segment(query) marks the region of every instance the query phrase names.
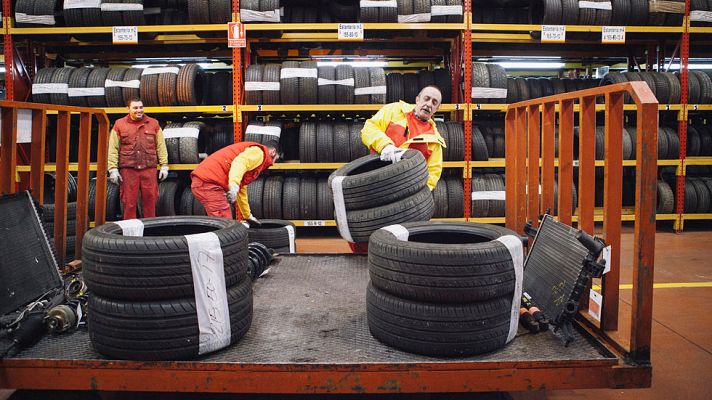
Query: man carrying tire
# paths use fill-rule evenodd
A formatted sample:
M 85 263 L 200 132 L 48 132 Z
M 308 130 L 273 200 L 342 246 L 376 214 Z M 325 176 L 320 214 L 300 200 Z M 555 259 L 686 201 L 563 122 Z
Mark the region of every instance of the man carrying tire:
M 140 189 L 144 217 L 156 217 L 155 207 L 158 196 L 158 186 L 156 178 L 156 166 L 160 163 L 159 181 L 165 180 L 168 174 L 168 161 L 167 150 L 162 130 L 157 120 L 145 115 L 142 101 L 138 98 L 133 98 L 128 101 L 128 115 L 116 121 L 110 134 L 108 156 L 109 181 L 120 186 L 120 199 L 123 206 L 123 219 L 136 219 L 136 212 L 139 188 Z
M 193 194 L 201 203 L 209 216 L 217 216 L 227 218 L 232 218 L 230 205 L 237 203 L 236 212 L 236 219 L 259 225 L 259 220 L 252 215 L 248 201 L 247 186 L 257 178 L 262 171 L 268 168 L 280 158 L 278 142 L 274 141 L 269 141 L 263 145 L 253 142 L 240 142 L 222 148 L 203 160 L 191 174 L 192 183 L 191 188 Z

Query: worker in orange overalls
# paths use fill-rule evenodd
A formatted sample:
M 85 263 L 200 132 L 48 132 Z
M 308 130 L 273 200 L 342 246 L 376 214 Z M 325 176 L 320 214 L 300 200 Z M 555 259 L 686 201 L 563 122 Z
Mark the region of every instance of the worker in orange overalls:
M 232 218 L 230 204 L 237 202 L 236 215 L 236 220 L 247 221 L 259 225 L 259 220 L 251 214 L 247 193 L 247 186 L 257 178 L 262 171 L 268 168 L 280 158 L 277 141 L 269 141 L 264 145 L 253 142 L 240 142 L 224 147 L 203 160 L 191 174 L 192 183 L 191 187 L 193 194 L 201 203 L 209 216 Z
M 420 151 L 425 157 L 429 174 L 427 184 L 431 191 L 435 188 L 441 176 L 443 165 L 443 155 L 442 148 L 446 146 L 443 138 L 438 131 L 432 117 L 440 106 L 442 95 L 439 89 L 433 85 L 422 88 L 416 99 L 415 105 L 401 101 L 385 105 L 371 118 L 366 121 L 361 133 L 363 143 L 373 152 L 379 153 L 382 161 L 399 162 L 406 149 L 412 149 Z M 366 252 L 368 243 L 348 243 L 354 252 Z
M 157 177 L 161 181 L 165 180 L 168 175 L 168 162 L 167 151 L 163 133 L 157 120 L 144 114 L 144 109 L 142 101 L 136 97 L 128 102 L 128 115 L 116 121 L 110 134 L 108 156 L 109 181 L 120 186 L 120 197 L 123 207 L 123 219 L 136 219 L 136 212 L 139 188 L 142 196 L 143 217 L 156 217 L 155 207 L 158 196 L 158 186 L 156 178 L 156 168 L 159 163 L 161 167 Z

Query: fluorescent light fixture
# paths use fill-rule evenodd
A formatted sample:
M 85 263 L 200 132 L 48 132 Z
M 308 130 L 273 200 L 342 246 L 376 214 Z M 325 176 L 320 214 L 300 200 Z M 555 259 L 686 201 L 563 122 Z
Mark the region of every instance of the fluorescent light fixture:
M 499 65 L 506 69 L 515 70 L 531 70 L 535 69 L 540 70 L 546 70 L 561 69 L 566 65 L 561 62 L 540 62 L 518 61 L 509 61 L 507 62 L 495 62 L 495 64 Z
M 688 70 L 712 70 L 712 64 L 688 64 Z M 677 64 L 672 64 L 670 67 L 671 70 L 680 70 L 680 65 L 679 63 Z
M 380 61 L 318 61 L 316 66 L 329 66 L 346 65 L 350 65 L 354 67 L 386 67 L 388 62 Z

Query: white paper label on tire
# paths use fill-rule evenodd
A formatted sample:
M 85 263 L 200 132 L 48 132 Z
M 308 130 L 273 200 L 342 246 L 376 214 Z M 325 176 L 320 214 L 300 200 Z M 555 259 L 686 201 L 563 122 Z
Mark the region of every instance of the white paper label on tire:
M 32 94 L 66 94 L 68 91 L 68 83 L 37 83 L 32 85 Z
M 30 15 L 23 13 L 15 12 L 15 18 L 16 22 L 21 23 L 35 24 L 46 25 L 55 25 L 56 23 L 54 15 Z
M 354 78 L 350 78 L 339 80 L 331 80 L 324 78 L 318 78 L 318 86 L 331 85 L 354 86 L 355 84 Z
M 297 78 L 295 77 L 302 78 L 318 78 L 318 70 L 315 68 L 282 68 L 280 71 L 280 79 Z
M 453 5 L 447 6 L 433 5 L 431 8 L 431 15 L 434 16 L 458 15 L 463 15 L 463 6 L 459 5 Z
M 198 138 L 200 132 L 198 128 L 168 128 L 163 131 L 164 139 L 175 138 L 187 137 Z
M 471 87 L 471 98 L 507 98 L 507 89 L 501 88 L 474 87 Z
M 396 238 L 397 240 L 402 241 L 408 241 L 409 233 L 409 231 L 403 226 L 399 224 L 396 224 L 388 226 L 381 228 L 382 229 L 388 231 L 393 234 Z
M 343 192 L 343 181 L 346 176 L 337 176 L 331 181 L 331 185 L 333 196 L 335 217 L 338 230 L 342 238 L 349 242 L 354 242 L 350 234 L 345 207 L 345 202 Z
M 285 228 L 287 231 L 289 239 L 290 254 L 296 253 L 296 242 L 295 244 L 296 236 L 295 231 L 293 226 L 291 225 L 286 225 Z
M 524 259 L 522 242 L 520 238 L 514 235 L 507 235 L 494 239 L 505 245 L 511 256 L 515 273 L 515 289 L 513 295 L 512 306 L 510 320 L 510 327 L 508 337 L 506 342 L 509 343 L 516 336 L 518 325 L 523 283 L 523 263 Z
M 583 1 L 579 1 L 578 4 L 579 8 L 597 9 L 604 10 L 612 10 L 612 3 L 610 2 L 605 2 Z
M 397 8 L 397 0 L 381 1 L 365 0 L 361 0 L 359 3 L 360 8 Z
M 95 88 L 68 88 L 67 93 L 69 97 L 76 97 L 97 96 L 102 96 L 105 94 L 104 87 L 97 87 Z
M 431 18 L 431 13 L 420 13 L 418 14 L 397 15 L 397 19 L 398 23 L 421 23 L 430 22 Z
M 101 11 L 144 11 L 143 4 L 137 3 L 124 4 L 122 3 L 101 3 Z
M 138 219 L 129 219 L 131 220 L 115 221 L 113 222 L 121 227 L 123 236 L 142 237 L 144 230 L 144 225 L 142 221 Z
M 690 20 L 693 21 L 712 22 L 712 11 L 707 11 L 695 10 L 690 12 Z
M 116 81 L 107 79 L 106 81 L 105 79 L 105 88 L 113 87 L 130 88 L 134 88 L 136 89 L 140 88 L 140 80 L 120 81 Z
M 354 91 L 354 95 L 361 95 L 382 94 L 386 94 L 386 86 L 369 86 L 371 87 L 357 88 Z
M 472 200 L 502 200 L 502 201 L 506 200 L 506 191 L 473 191 L 471 197 Z
M 271 11 L 256 11 L 245 9 L 240 9 L 240 20 L 243 22 L 280 22 L 280 10 L 278 9 Z
M 280 82 L 245 82 L 244 87 L 244 91 L 280 91 Z
M 147 75 L 156 74 L 167 73 L 178 74 L 180 68 L 176 67 L 159 67 L 157 68 L 147 68 L 143 69 L 142 74 L 142 76 Z
M 185 235 L 188 246 L 194 286 L 196 310 L 199 330 L 199 349 L 198 354 L 205 354 L 225 347 L 230 344 L 231 332 L 230 317 L 227 298 L 224 268 L 223 255 L 218 236 L 212 232 L 197 234 Z
M 101 8 L 101 0 L 64 0 L 63 7 L 64 10 L 71 9 L 94 8 Z
M 263 126 L 251 124 L 246 127 L 245 133 L 248 134 L 266 135 L 275 136 L 279 138 L 281 135 L 281 128 L 274 126 Z

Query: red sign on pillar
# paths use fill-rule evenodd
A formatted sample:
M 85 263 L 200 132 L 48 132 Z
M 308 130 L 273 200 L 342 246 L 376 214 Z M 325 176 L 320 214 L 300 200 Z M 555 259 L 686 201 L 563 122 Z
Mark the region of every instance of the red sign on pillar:
M 244 24 L 239 22 L 228 22 L 228 48 L 246 48 L 246 37 Z

